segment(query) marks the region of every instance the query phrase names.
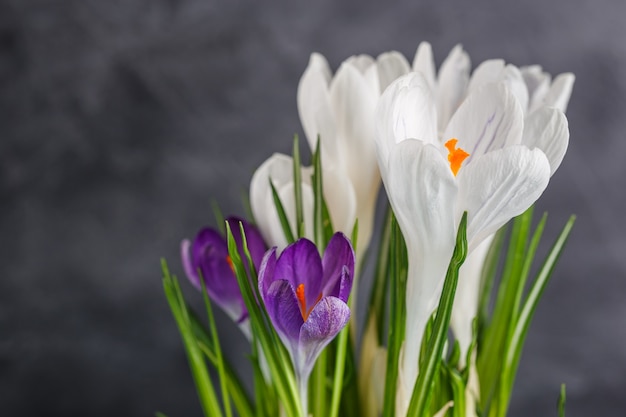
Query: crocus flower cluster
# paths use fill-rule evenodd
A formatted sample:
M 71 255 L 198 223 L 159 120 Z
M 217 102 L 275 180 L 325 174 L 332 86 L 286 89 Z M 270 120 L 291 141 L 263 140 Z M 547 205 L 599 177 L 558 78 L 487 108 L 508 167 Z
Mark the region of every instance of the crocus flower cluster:
M 480 401 L 480 379 L 490 382 L 492 369 L 483 372 L 481 351 L 470 350 L 480 294 L 480 272 L 495 232 L 513 218 L 525 212 L 542 194 L 561 163 L 569 143 L 569 130 L 565 114 L 575 77 L 567 72 L 553 78 L 538 66 L 517 67 L 498 59 L 483 61 L 472 72 L 470 58 L 460 45 L 454 47 L 436 72 L 431 45 L 422 42 L 411 64 L 403 55 L 392 50 L 375 58 L 363 54 L 345 60 L 334 75 L 324 56 L 313 53 L 298 86 L 297 106 L 305 135 L 312 151 L 320 144 L 321 167 L 296 166 L 292 157 L 275 153 L 257 169 L 250 183 L 250 205 L 259 229 L 236 217 L 227 218 L 239 255 L 245 259 L 241 224 L 256 272 L 244 263 L 250 283 L 258 284 L 257 303 L 264 305 L 267 315 L 246 295 L 254 328 L 264 336 L 257 348 L 273 349 L 280 338 L 294 366 L 281 367 L 282 349 L 268 356 L 270 368 L 260 352 L 259 358 L 269 390 L 274 388 L 271 378 L 286 375 L 291 393 L 294 375 L 300 392 L 301 408 L 289 400 L 282 413 L 300 417 L 308 416 L 308 391 L 325 393 L 327 374 L 314 373 L 311 387 L 307 386 L 314 364 L 324 349 L 352 319 L 347 302 L 374 229 L 375 207 L 381 179 L 406 246 L 409 268 L 396 240 L 384 238 L 378 267 L 396 265 L 390 270 L 407 272 L 405 306 L 376 312 L 383 301 L 373 301 L 373 320 L 368 322 L 361 348 L 358 394 L 362 416 L 373 417 L 393 408 L 397 417 L 406 416 L 414 387 L 419 388 L 411 406 L 441 417 L 461 402 L 466 409 L 454 413 L 471 417 L 485 404 Z M 191 283 L 200 290 L 202 278 L 211 299 L 232 318 L 252 341 L 248 317 L 225 237 L 215 230 L 204 227 L 193 241 L 183 240 L 181 248 L 184 269 Z M 446 314 L 437 314 L 438 342 L 425 344 L 432 363 L 439 361 L 451 372 L 466 371 L 462 390 L 438 389 L 438 401 L 416 405 L 432 380 L 429 373 L 420 374 L 420 354 L 425 329 L 441 298 Z M 446 284 L 445 298 L 441 296 L 444 283 L 457 240 L 466 236 L 468 255 L 460 270 L 453 304 L 451 285 Z M 460 347 L 460 358 L 440 360 L 449 325 Z M 357 254 L 347 237 L 358 221 Z M 404 330 L 384 340 L 385 319 L 392 330 L 404 325 Z M 386 288 L 383 271 L 377 275 L 375 288 Z M 282 231 L 286 221 L 299 235 L 294 243 L 292 233 Z M 328 245 L 319 249 L 310 239 L 315 235 Z M 272 187 L 276 192 L 285 213 L 279 215 Z M 465 233 L 459 233 L 459 222 L 467 212 Z M 344 404 L 334 400 L 334 416 Z M 322 187 L 311 182 L 321 174 Z M 319 417 L 327 410 L 323 407 L 314 410 Z M 506 407 L 508 399 L 504 397 L 499 407 Z

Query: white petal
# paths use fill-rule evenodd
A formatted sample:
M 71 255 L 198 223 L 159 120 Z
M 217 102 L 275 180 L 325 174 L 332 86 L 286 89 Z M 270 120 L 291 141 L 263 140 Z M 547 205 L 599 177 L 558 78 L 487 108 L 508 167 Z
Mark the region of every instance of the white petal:
M 572 91 L 575 78 L 574 74 L 570 73 L 564 73 L 557 76 L 551 86 L 544 100 L 544 105 L 551 107 L 555 107 L 565 113 L 567 108 Z
M 315 53 L 311 55 L 308 66 L 300 80 L 298 87 L 297 96 L 298 111 L 303 128 L 311 149 L 315 149 L 319 135 L 322 142 L 322 146 L 328 153 L 333 154 L 335 151 L 335 128 L 334 117 L 332 113 L 329 90 L 330 70 L 327 62 L 322 55 Z
M 550 175 L 550 165 L 544 153 L 538 149 L 531 150 L 524 146 L 519 145 L 491 152 L 477 159 L 460 170 L 457 179 L 459 183 L 459 191 L 457 207 L 457 219 L 463 211 L 468 211 L 468 223 L 467 230 L 468 248 L 470 252 L 488 236 L 496 231 L 512 218 L 522 213 L 532 205 L 544 191 L 548 183 Z
M 356 219 L 357 201 L 354 189 L 348 177 L 346 176 L 344 171 L 339 168 L 323 168 L 323 182 L 324 194 L 334 230 L 342 232 L 350 237 Z
M 373 161 L 375 157 L 374 132 L 375 132 L 374 117 L 376 109 L 377 97 L 370 89 L 364 77 L 353 65 L 343 63 L 331 83 L 330 90 L 331 104 L 336 123 L 336 138 L 332 138 L 336 141 L 335 147 L 337 154 L 330 156 L 340 161 L 343 166 L 350 166 L 362 164 L 364 155 Z M 322 157 L 328 157 L 325 153 Z M 323 159 L 323 163 L 328 161 Z
M 364 73 L 364 77 L 372 92 L 378 97 L 381 93 L 379 80 L 378 69 L 376 65 L 372 65 Z
M 417 366 L 421 341 L 425 326 L 436 305 L 443 283 L 454 245 L 456 230 L 454 215 L 457 186 L 447 162 L 435 146 L 415 140 L 405 140 L 393 148 L 390 159 L 388 180 L 385 184 L 390 202 L 406 241 L 409 264 L 406 298 L 407 311 L 406 330 L 406 346 L 402 368 L 408 387 L 412 387 L 417 375 Z
M 469 79 L 470 61 L 468 54 L 463 51 L 461 45 L 458 45 L 453 48 L 448 56 L 441 65 L 438 76 L 437 99 L 437 110 L 439 131 L 443 132 L 450 119 L 465 96 Z
M 507 86 L 518 100 L 524 112 L 528 111 L 529 96 L 527 88 L 522 75 L 520 71 L 516 66 L 510 64 L 505 67 L 502 76 L 502 80 Z
M 467 91 L 470 93 L 483 86 L 488 83 L 497 82 L 502 80 L 503 73 L 505 66 L 504 60 L 500 59 L 491 59 L 483 62 L 475 69 L 470 79 Z
M 364 73 L 371 67 L 375 64 L 374 58 L 366 54 L 352 56 L 346 60 L 344 62 L 352 65 L 357 68 L 359 72 Z
M 421 72 L 434 93 L 436 86 L 436 76 L 434 59 L 431 45 L 427 42 L 421 42 L 417 49 L 413 62 L 413 66 L 412 67 L 413 71 L 417 71 Z
M 328 156 L 325 152 L 322 156 L 322 164 L 326 167 L 335 166 L 343 171 L 343 175 L 348 175 L 349 179 L 355 186 L 355 191 L 358 193 L 371 187 L 370 182 L 378 179 L 378 168 L 376 163 L 375 126 L 375 117 L 377 97 L 371 90 L 362 74 L 349 64 L 343 64 L 331 84 L 330 92 L 333 111 L 335 115 L 337 129 L 336 142 L 336 154 Z M 327 158 L 333 158 L 334 164 L 327 164 Z
M 276 189 L 295 233 L 295 213 L 293 179 L 293 161 L 291 157 L 281 154 L 274 154 L 269 158 L 257 169 L 252 178 L 250 186 L 250 202 L 252 211 L 258 227 L 269 246 L 278 246 L 281 250 L 287 244 L 274 203 L 271 188 L 269 184 L 270 178 Z M 312 236 L 311 230 L 313 199 L 313 194 L 310 184 L 311 168 L 302 168 L 302 176 L 303 204 L 306 230 L 308 235 Z
M 553 175 L 560 165 L 567 150 L 569 139 L 568 121 L 564 114 L 557 108 L 542 107 L 531 113 L 525 120 L 522 144 L 532 149 L 536 147 L 542 150 L 546 155 L 550 163 L 551 175 Z
M 390 84 L 401 76 L 410 72 L 410 67 L 408 62 L 402 54 L 396 51 L 391 51 L 379 55 L 377 59 L 377 66 L 379 81 L 380 92 L 382 93 Z
M 388 183 L 385 184 L 389 198 L 408 245 L 415 242 L 415 247 L 421 254 L 425 250 L 435 249 L 442 245 L 447 247 L 448 243 L 455 238 L 454 209 L 456 194 L 456 183 L 448 164 L 437 147 L 418 140 L 408 139 L 394 146 L 390 155 Z
M 529 112 L 531 112 L 540 106 L 549 90 L 551 81 L 551 77 L 549 73 L 543 72 L 542 67 L 538 65 L 533 65 L 531 66 L 521 67 L 520 70 L 528 91 L 529 97 Z
M 379 164 L 384 179 L 391 150 L 394 145 L 408 138 L 412 138 L 434 143 L 438 141 L 437 134 L 436 112 L 433 98 L 428 84 L 420 73 L 414 72 L 400 78 L 392 83 L 379 100 L 376 117 L 377 121 L 376 129 L 377 133 L 376 140 Z
M 524 79 L 520 70 L 513 65 L 505 65 L 504 60 L 496 59 L 485 61 L 478 66 L 471 77 L 468 89 L 468 94 L 470 94 L 488 83 L 499 82 L 504 82 L 518 100 L 523 110 L 526 110 L 528 106 L 528 91 Z
M 454 115 L 447 128 L 442 138 L 444 142 L 454 137 L 459 140 L 458 146 L 470 154 L 463 166 L 469 166 L 471 161 L 475 160 L 485 153 L 508 146 L 520 143 L 522 138 L 523 124 L 523 111 L 519 102 L 508 88 L 502 83 L 492 83 L 486 85 L 470 94 Z

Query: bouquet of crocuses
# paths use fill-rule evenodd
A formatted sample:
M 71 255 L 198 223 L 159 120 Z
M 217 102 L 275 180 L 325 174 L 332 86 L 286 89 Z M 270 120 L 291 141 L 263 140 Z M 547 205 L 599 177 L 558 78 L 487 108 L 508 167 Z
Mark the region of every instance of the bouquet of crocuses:
M 202 228 L 194 239 L 182 242 L 182 261 L 186 276 L 203 296 L 207 313 L 194 312 L 185 302 L 179 283 L 163 261 L 165 292 L 181 334 L 205 416 L 277 417 L 398 416 L 506 416 L 524 342 L 532 317 L 574 223 L 571 217 L 541 261 L 534 261 L 546 222 L 546 215 L 533 222 L 533 204 L 541 196 L 564 157 L 570 137 L 565 112 L 575 77 L 568 73 L 552 78 L 537 65 L 518 68 L 499 59 L 484 61 L 470 74 L 470 56 L 456 45 L 436 72 L 431 45 L 421 43 L 411 66 L 400 52 L 387 52 L 375 59 L 364 54 L 347 59 L 333 76 L 325 57 L 314 53 L 298 85 L 297 106 L 311 152 L 310 165 L 304 164 L 296 136 L 291 157 L 276 153 L 258 168 L 250 183 L 249 218 L 224 217 L 216 207 L 217 228 Z M 217 305 L 235 322 L 250 343 L 250 373 L 254 388 L 249 392 L 225 358 L 213 316 Z M 389 202 L 385 213 L 375 214 L 381 179 Z M 357 297 L 356 285 L 365 280 L 373 284 L 366 299 Z M 367 304 L 365 317 L 357 319 L 355 305 Z M 562 386 L 557 415 L 563 415 L 565 396 Z M 382 220 L 379 233 L 373 234 L 375 219 Z

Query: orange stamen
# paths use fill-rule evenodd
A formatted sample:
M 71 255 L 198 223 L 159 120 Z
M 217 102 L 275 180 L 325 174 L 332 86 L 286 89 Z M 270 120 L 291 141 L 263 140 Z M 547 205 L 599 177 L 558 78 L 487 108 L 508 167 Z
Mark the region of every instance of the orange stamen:
M 300 310 L 303 320 L 306 321 L 311 312 L 315 306 L 320 301 L 322 297 L 322 293 L 320 293 L 317 299 L 313 305 L 307 310 L 305 295 L 305 287 L 303 283 L 297 286 L 296 291 L 296 297 L 300 306 Z
M 458 141 L 456 138 L 452 138 L 445 143 L 445 147 L 449 150 L 448 159 L 452 171 L 455 177 L 456 176 L 463 162 L 470 154 L 459 148 L 455 148 Z
M 308 319 L 308 315 L 306 311 L 306 302 L 305 297 L 304 284 L 299 284 L 296 290 L 296 296 L 298 300 L 302 317 L 305 322 L 307 317 Z
M 235 272 L 235 270 L 234 265 L 230 256 L 228 254 L 226 257 L 226 260 L 231 269 L 234 274 Z

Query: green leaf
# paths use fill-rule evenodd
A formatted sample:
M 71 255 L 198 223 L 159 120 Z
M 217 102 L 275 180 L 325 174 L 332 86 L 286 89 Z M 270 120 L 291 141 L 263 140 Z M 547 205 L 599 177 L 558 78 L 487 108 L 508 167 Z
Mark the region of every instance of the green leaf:
M 190 322 L 183 296 L 176 278 L 170 275 L 166 262 L 162 260 L 163 283 L 165 294 L 179 329 L 183 342 L 192 374 L 203 411 L 205 416 L 210 417 L 220 417 L 223 415 L 219 406 L 215 391 L 207 370 L 202 353 L 191 329 Z
M 390 315 L 388 339 L 388 350 L 383 409 L 383 416 L 395 416 L 395 410 L 396 390 L 398 375 L 398 367 L 401 348 L 404 340 L 405 332 L 406 308 L 406 246 L 398 224 L 394 217 L 392 219 L 390 240 L 389 255 L 390 263 L 389 270 L 391 294 L 390 307 Z
M 344 383 L 345 368 L 347 360 L 347 350 L 350 331 L 348 326 L 341 331 L 337 340 L 337 352 L 335 362 L 335 370 L 333 378 L 330 408 L 328 413 L 329 417 L 338 417 L 339 413 L 339 409 Z M 319 416 L 324 414 L 315 414 Z
M 454 404 L 452 410 L 452 417 L 466 417 L 466 400 L 465 393 L 466 385 L 461 375 L 455 369 L 451 367 L 447 367 L 447 371 L 449 379 L 452 389 L 453 396 L 453 400 Z
M 489 308 L 492 296 L 493 287 L 499 260 L 505 237 L 508 227 L 504 226 L 496 233 L 485 258 L 481 274 L 481 278 L 479 302 L 479 321 L 478 326 L 479 340 L 483 340 L 484 330 L 489 324 Z
M 531 224 L 533 207 L 514 219 L 503 273 L 499 286 L 491 322 L 484 330 L 484 337 L 480 340 L 478 354 L 477 365 L 481 383 L 481 406 L 491 402 L 499 380 L 503 364 L 499 364 L 495 361 L 503 358 L 506 343 L 512 316 L 515 314 L 513 310 L 518 290 L 518 286 L 525 259 L 527 242 Z M 490 407 L 480 407 L 486 409 Z
M 217 201 L 213 200 L 212 201 L 212 207 L 217 227 L 221 235 L 225 235 L 225 220 L 221 210 Z
M 223 363 L 226 376 L 228 392 L 231 396 L 234 405 L 240 417 L 257 417 L 252 405 L 252 403 L 247 393 L 245 388 L 228 362 L 224 359 Z M 212 365 L 217 367 L 217 358 L 213 346 L 213 342 L 209 333 L 195 312 L 189 307 L 187 307 L 192 330 L 202 352 Z
M 565 384 L 562 384 L 557 406 L 559 414 L 559 417 L 564 417 L 565 415 L 566 394 L 566 388 Z
M 517 321 L 511 338 L 504 356 L 505 362 L 502 371 L 502 376 L 501 383 L 505 387 L 500 390 L 500 398 L 498 398 L 498 415 L 505 416 L 508 408 L 509 401 L 521 355 L 522 350 L 529 327 L 539 301 L 551 277 L 557 262 L 562 252 L 573 227 L 575 220 L 575 216 L 571 216 L 550 250 L 530 290 Z
M 294 417 L 303 417 L 304 413 L 297 401 L 299 395 L 291 362 L 287 353 L 273 327 L 263 304 L 259 305 L 256 300 L 262 300 L 258 289 L 256 272 L 247 246 L 247 242 L 243 225 L 239 225 L 243 242 L 243 246 L 251 277 L 249 278 L 228 223 L 226 225 L 228 250 L 242 295 L 248 312 L 253 334 L 257 337 L 267 360 L 272 379 L 287 415 Z
M 232 417 L 232 410 L 227 385 L 227 381 L 223 356 L 220 343 L 212 307 L 206 288 L 205 280 L 200 267 L 197 272 L 200 277 L 201 287 L 211 333 L 211 337 L 213 341 L 213 345 L 216 358 L 216 367 L 218 371 L 222 396 L 222 404 L 223 404 L 226 417 Z
M 438 372 L 445 344 L 447 340 L 447 335 L 458 279 L 459 270 L 467 255 L 467 241 L 466 237 L 467 217 L 467 212 L 465 212 L 459 225 L 455 248 L 447 271 L 433 327 L 433 331 L 429 339 L 428 349 L 425 361 L 420 364 L 420 371 L 417 378 L 409 406 L 407 417 L 419 417 L 424 416 L 429 406 L 429 401 L 433 386 L 433 381 Z
M 312 183 L 314 194 L 314 240 L 320 251 L 321 254 L 334 233 L 334 229 L 330 217 L 324 196 L 323 189 L 323 175 L 321 153 L 319 135 L 312 162 L 313 168 Z
M 272 192 L 273 199 L 281 225 L 283 232 L 288 243 L 293 243 L 295 240 L 290 224 L 283 205 L 281 201 L 277 191 L 271 179 L 269 181 Z
M 305 237 L 305 228 L 303 211 L 302 194 L 301 162 L 299 146 L 299 139 L 297 134 L 295 134 L 293 142 L 293 171 L 294 191 L 294 195 L 296 211 L 296 226 L 298 237 Z
M 318 136 L 316 147 L 313 157 L 313 168 L 312 181 L 314 193 L 314 240 L 321 253 L 326 244 L 323 221 L 323 206 L 324 202 L 323 195 L 323 182 L 321 164 L 320 141 Z
M 242 205 L 247 219 L 249 219 L 251 223 L 256 224 L 256 220 L 251 206 L 250 197 L 248 192 L 245 188 L 241 192 Z M 221 235 L 225 235 L 225 231 L 221 231 Z

